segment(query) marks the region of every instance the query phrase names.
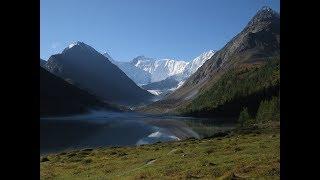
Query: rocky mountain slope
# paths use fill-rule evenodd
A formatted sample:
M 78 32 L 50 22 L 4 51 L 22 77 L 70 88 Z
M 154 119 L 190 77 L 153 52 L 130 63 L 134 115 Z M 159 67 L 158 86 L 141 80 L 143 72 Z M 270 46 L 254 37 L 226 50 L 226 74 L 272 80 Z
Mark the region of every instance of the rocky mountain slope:
M 142 111 L 155 113 L 174 112 L 178 109 L 184 108 L 186 106 L 195 98 L 206 91 L 220 79 L 223 74 L 233 69 L 248 68 L 265 64 L 272 57 L 280 56 L 280 14 L 265 6 L 264 8 L 260 9 L 243 30 L 226 44 L 222 49 L 218 51 L 197 70 L 194 74 L 190 76 L 182 86 L 164 99 L 142 109 Z

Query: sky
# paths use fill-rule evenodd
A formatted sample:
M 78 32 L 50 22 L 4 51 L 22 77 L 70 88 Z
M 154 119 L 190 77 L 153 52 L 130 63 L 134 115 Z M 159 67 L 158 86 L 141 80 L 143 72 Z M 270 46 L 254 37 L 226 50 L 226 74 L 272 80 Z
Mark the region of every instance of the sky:
M 83 42 L 91 46 L 101 53 L 106 52 L 116 61 L 129 61 L 140 55 L 156 58 L 169 58 L 189 61 L 206 51 L 211 50 L 219 50 L 233 37 L 242 30 L 259 9 L 264 6 L 268 6 L 280 13 L 280 0 L 165 0 L 40 0 L 40 57 L 46 61 L 51 55 L 59 53 L 72 42 L 79 41 Z

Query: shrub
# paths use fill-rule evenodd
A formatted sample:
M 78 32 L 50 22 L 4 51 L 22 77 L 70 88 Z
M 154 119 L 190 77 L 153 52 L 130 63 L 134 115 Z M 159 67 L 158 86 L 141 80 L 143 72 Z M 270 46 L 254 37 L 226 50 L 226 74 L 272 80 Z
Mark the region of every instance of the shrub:
M 240 113 L 238 121 L 240 126 L 243 127 L 247 127 L 255 123 L 253 118 L 251 118 L 248 112 L 248 109 L 245 107 Z
M 280 98 L 278 97 L 274 97 L 270 100 L 265 100 L 261 102 L 259 108 L 257 112 L 256 118 L 257 122 L 263 123 L 271 121 L 279 121 L 280 119 Z

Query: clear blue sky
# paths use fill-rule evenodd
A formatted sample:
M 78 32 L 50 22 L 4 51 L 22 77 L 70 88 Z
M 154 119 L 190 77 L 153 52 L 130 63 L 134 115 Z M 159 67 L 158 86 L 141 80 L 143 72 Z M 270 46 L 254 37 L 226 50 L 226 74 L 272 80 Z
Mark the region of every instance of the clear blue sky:
M 197 56 L 203 52 L 211 49 L 218 50 L 224 46 L 230 39 L 243 29 L 250 19 L 261 7 L 267 5 L 279 12 L 280 10 L 280 0 L 41 0 L 40 32 L 40 57 L 46 60 L 52 55 L 60 52 L 71 43 L 75 41 L 81 41 L 90 45 L 100 52 L 107 51 L 115 60 L 124 61 L 128 61 L 139 55 L 143 55 L 156 58 L 170 58 L 186 60 L 190 60 Z

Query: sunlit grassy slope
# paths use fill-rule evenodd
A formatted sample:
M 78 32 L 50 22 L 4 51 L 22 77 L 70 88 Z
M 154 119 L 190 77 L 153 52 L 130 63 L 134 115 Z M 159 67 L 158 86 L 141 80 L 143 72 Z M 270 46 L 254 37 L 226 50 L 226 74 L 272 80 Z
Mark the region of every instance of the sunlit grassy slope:
M 102 148 L 92 149 L 86 149 L 49 155 L 45 157 L 41 157 L 41 179 L 144 179 L 184 179 L 188 178 L 215 179 L 251 178 L 274 179 L 280 179 L 280 133 L 279 123 L 273 123 L 255 129 L 236 131 L 224 137 L 209 138 L 200 140 L 194 139 L 190 139 L 176 142 L 160 143 L 135 147 Z

